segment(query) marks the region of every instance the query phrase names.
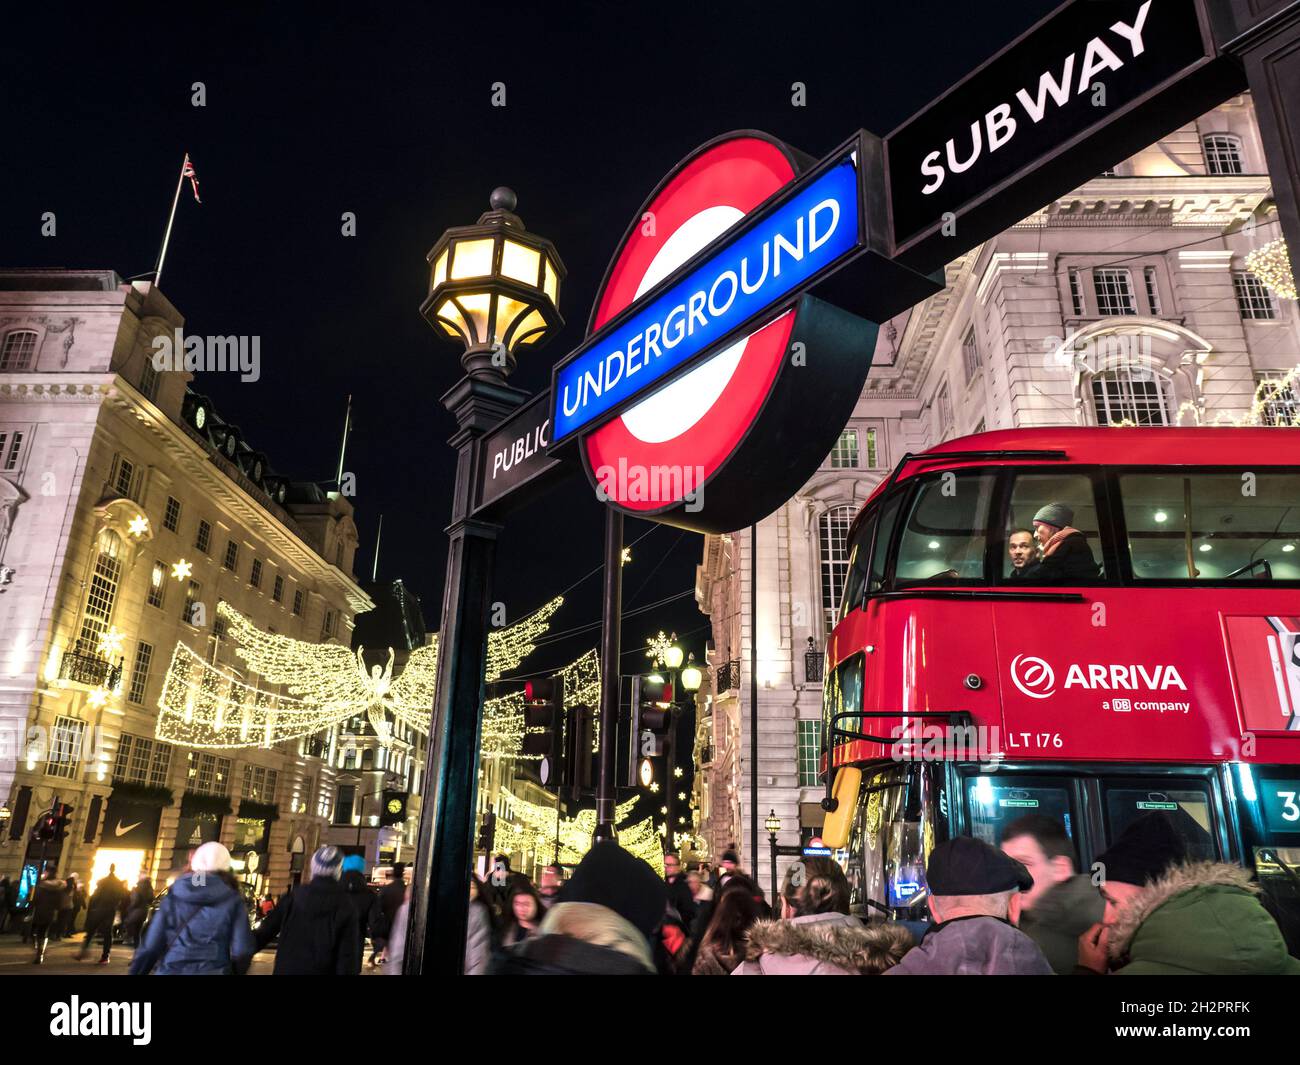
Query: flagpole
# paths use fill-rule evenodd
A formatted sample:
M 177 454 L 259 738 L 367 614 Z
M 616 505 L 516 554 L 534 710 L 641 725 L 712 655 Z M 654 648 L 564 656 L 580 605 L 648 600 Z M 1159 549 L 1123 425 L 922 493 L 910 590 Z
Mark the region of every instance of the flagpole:
M 188 161 L 188 153 L 186 153 L 183 160 L 164 238 L 154 273 L 154 286 L 159 287 L 162 269 L 184 180 L 186 165 Z
M 379 519 L 372 570 L 372 583 L 377 583 L 377 570 L 382 531 L 383 516 L 381 512 Z
M 348 437 L 350 429 L 351 394 L 348 395 L 347 406 L 337 473 L 336 478 L 336 484 L 341 484 L 344 468 L 344 462 Z

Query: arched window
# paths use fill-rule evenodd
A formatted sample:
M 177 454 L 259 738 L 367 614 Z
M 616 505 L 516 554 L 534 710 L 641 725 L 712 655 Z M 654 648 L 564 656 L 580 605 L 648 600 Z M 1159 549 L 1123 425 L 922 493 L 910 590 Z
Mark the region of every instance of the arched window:
M 91 579 L 78 642 L 82 654 L 97 654 L 100 635 L 108 629 L 122 568 L 122 542 L 118 534 L 110 530 L 104 530 L 99 537 L 97 555 Z
M 830 632 L 835 623 L 848 572 L 848 557 L 847 540 L 855 509 L 851 506 L 837 506 L 823 513 L 819 520 L 819 530 L 822 606 L 826 633 Z
M 1168 386 L 1160 374 L 1151 370 L 1137 367 L 1126 367 L 1097 373 L 1092 379 L 1092 389 L 1097 424 L 1101 426 L 1128 424 L 1139 426 L 1167 426 L 1172 424 L 1169 408 Z
M 1204 136 L 1203 144 L 1207 173 L 1211 175 L 1238 175 L 1244 173 L 1241 137 L 1226 133 L 1215 133 Z
M 23 371 L 31 369 L 34 358 L 38 335 L 35 331 L 25 330 L 13 330 L 6 334 L 0 347 L 0 371 Z

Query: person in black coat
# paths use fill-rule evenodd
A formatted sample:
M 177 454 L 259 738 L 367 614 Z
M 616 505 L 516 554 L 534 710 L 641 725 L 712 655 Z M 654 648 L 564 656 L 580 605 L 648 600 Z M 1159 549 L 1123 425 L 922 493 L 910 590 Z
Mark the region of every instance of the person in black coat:
M 310 867 L 311 879 L 285 896 L 254 934 L 259 951 L 273 940 L 278 940 L 273 973 L 277 975 L 357 975 L 360 971 L 360 954 L 357 948 L 360 936 L 356 909 L 340 881 L 343 856 L 336 846 L 319 847 L 312 857 Z
M 1095 580 L 1099 573 L 1099 568 L 1084 534 L 1072 526 L 1074 515 L 1072 508 L 1062 503 L 1051 503 L 1039 509 L 1033 520 L 1035 536 L 1042 548 L 1042 557 L 1037 569 L 1027 580 L 1058 585 L 1067 585 L 1081 581 Z
M 105 964 L 109 961 L 115 921 L 119 912 L 124 910 L 130 894 L 124 882 L 116 878 L 116 865 L 110 865 L 107 875 L 97 884 L 88 904 L 84 940 L 76 959 L 85 960 L 96 934 L 102 938 L 102 949 L 100 964 Z
M 376 965 L 377 958 L 384 950 L 394 927 L 396 915 L 406 897 L 405 864 L 398 862 L 392 866 L 389 882 L 377 892 L 380 910 L 376 929 L 372 934 L 372 950 L 369 964 Z
M 664 856 L 665 881 L 668 887 L 668 896 L 669 904 L 677 913 L 684 927 L 690 928 L 697 915 L 697 906 L 682 868 L 679 856 L 673 852 L 668 852 Z
M 369 884 L 364 874 L 365 859 L 358 855 L 350 855 L 343 860 L 341 883 L 356 912 L 358 922 L 357 971 L 360 971 L 367 937 L 374 936 L 383 919 L 378 894 Z

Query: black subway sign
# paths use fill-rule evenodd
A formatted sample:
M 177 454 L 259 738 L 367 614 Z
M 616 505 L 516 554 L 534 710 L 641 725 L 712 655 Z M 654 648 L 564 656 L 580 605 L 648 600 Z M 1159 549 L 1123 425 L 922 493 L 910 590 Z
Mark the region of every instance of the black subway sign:
M 504 420 L 486 435 L 480 452 L 482 467 L 480 474 L 475 515 L 480 516 L 506 497 L 522 488 L 534 489 L 542 476 L 554 470 L 561 464 L 556 460 L 547 458 L 546 450 L 551 441 L 551 425 L 548 390 L 535 397 L 525 406 Z M 511 505 L 518 505 L 520 498 L 512 498 Z
M 1059 8 L 885 138 L 893 249 L 897 259 L 922 270 L 933 269 L 1079 183 L 1080 175 L 1094 175 L 1195 117 L 1224 97 L 1241 77 L 1216 60 L 1204 0 L 1076 0 Z

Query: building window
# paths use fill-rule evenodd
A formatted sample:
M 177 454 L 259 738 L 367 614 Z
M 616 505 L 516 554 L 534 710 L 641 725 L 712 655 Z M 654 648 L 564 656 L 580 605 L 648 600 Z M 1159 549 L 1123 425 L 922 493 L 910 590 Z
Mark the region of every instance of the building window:
M 1162 314 L 1157 281 L 1156 269 L 1152 267 L 1145 267 L 1143 272 L 1145 288 L 1149 311 L 1152 316 L 1159 316 Z
M 355 785 L 341 785 L 338 789 L 332 824 L 341 825 L 352 824 L 352 812 L 356 791 Z
M 1259 406 L 1260 421 L 1262 425 L 1274 427 L 1300 427 L 1300 381 L 1295 370 L 1290 373 L 1256 373 L 1256 402 Z
M 169 496 L 167 500 L 163 524 L 166 529 L 173 532 L 177 532 L 181 511 L 181 503 L 173 497 Z
M 182 620 L 192 624 L 197 624 L 195 618 L 201 592 L 201 585 L 196 581 L 190 579 L 182 614 Z
M 231 763 L 230 759 L 218 758 L 210 753 L 190 751 L 187 756 L 189 763 L 187 789 L 198 794 L 223 795 L 229 794 Z
M 11 371 L 23 371 L 31 369 L 38 334 L 34 331 L 14 330 L 6 334 L 0 353 L 0 372 Z
M 1233 284 L 1240 315 L 1243 320 L 1272 320 L 1277 318 L 1277 310 L 1271 294 L 1258 278 L 1247 272 L 1233 272 Z
M 283 576 L 277 574 L 274 579 L 273 586 L 273 600 L 280 603 L 283 599 L 284 585 L 284 580 Z
M 797 721 L 797 742 L 799 787 L 815 787 L 819 782 L 822 727 L 822 721 L 817 719 Z
M 143 704 L 147 689 L 148 677 L 153 651 L 152 645 L 141 641 L 137 646 L 130 685 L 128 691 L 128 701 L 137 704 Z
M 295 589 L 293 601 L 292 613 L 297 616 L 301 616 L 303 612 L 303 592 Z
M 1170 422 L 1165 385 L 1160 376 L 1152 371 L 1139 369 L 1121 369 L 1095 375 L 1091 381 L 1097 422 L 1101 426 L 1127 425 L 1146 426 L 1168 426 Z
M 835 444 L 830 457 L 830 464 L 832 468 L 857 468 L 859 464 L 858 433 L 856 429 L 846 429 L 840 435 Z
M 249 583 L 253 587 L 260 588 L 262 580 L 262 560 L 254 558 L 251 566 Z
M 962 342 L 962 354 L 966 383 L 970 383 L 981 367 L 981 360 L 974 329 L 972 326 L 966 333 Z
M 847 536 L 856 509 L 851 506 L 841 506 L 829 510 L 822 515 L 819 522 L 819 538 L 821 550 L 821 582 L 823 615 L 827 634 L 833 628 L 848 571 Z
M 1207 173 L 1211 175 L 1239 175 L 1244 173 L 1241 139 L 1234 135 L 1222 133 L 1207 134 L 1203 140 L 1203 144 Z
M 156 560 L 152 567 L 150 577 L 150 583 L 147 594 L 148 605 L 161 609 L 164 605 L 166 582 L 166 564 L 160 560 Z
M 1084 313 L 1084 304 L 1079 273 L 1078 269 L 1069 269 L 1068 274 L 1069 286 L 1072 305 L 1072 312 L 1074 317 L 1082 317 Z
M 112 479 L 114 488 L 119 496 L 131 497 L 134 468 L 133 463 L 123 456 L 118 456 L 115 465 L 115 471 Z
M 239 544 L 233 540 L 229 540 L 227 546 L 223 564 L 223 568 L 233 571 L 237 569 L 239 549 Z
M 153 401 L 156 396 L 159 376 L 158 372 L 153 366 L 151 358 L 145 357 L 140 380 L 140 390 L 146 399 Z
M 1093 271 L 1094 289 L 1098 305 L 1098 315 L 1105 316 L 1137 315 L 1137 309 L 1132 286 L 1130 272 L 1123 268 L 1099 268 Z
M 0 462 L 4 471 L 11 471 L 17 468 L 25 433 L 21 430 L 0 430 Z
M 945 381 L 938 394 L 937 401 L 937 407 L 939 418 L 940 439 L 944 438 L 953 428 L 953 411 L 948 386 Z
M 195 544 L 196 549 L 205 553 L 209 553 L 211 537 L 211 524 L 205 520 L 200 520 L 197 529 Z
M 869 428 L 865 430 L 866 448 L 866 467 L 870 469 L 878 468 L 880 464 L 877 443 L 877 430 L 874 428 Z
M 45 775 L 70 779 L 75 777 L 79 768 L 86 723 L 80 720 L 61 716 L 56 718 L 50 737 L 50 743 L 46 762 Z
M 124 734 L 119 743 L 114 772 L 114 782 L 145 784 L 156 787 L 167 787 L 172 749 L 169 744 L 149 738 Z
M 79 638 L 81 650 L 91 653 L 97 652 L 99 637 L 109 626 L 122 566 L 120 537 L 110 529 L 100 534 L 97 556 L 92 575 Z
M 278 775 L 276 770 L 250 764 L 244 767 L 241 797 L 259 802 L 269 803 L 274 802 L 277 788 Z
M 337 614 L 332 610 L 327 609 L 324 614 L 321 636 L 322 639 L 332 638 L 336 635 L 337 621 Z

